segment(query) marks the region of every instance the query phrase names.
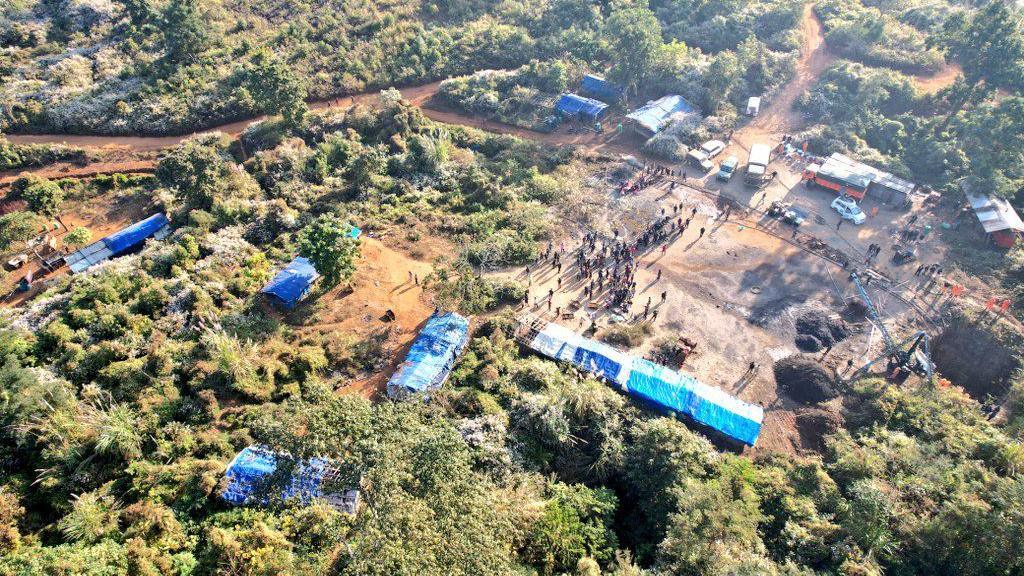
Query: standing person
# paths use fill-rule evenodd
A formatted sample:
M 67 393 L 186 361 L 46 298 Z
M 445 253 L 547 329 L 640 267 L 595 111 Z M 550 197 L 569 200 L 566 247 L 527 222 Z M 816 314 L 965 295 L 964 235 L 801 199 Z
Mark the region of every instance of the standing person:
M 701 227 L 699 231 L 699 237 L 703 237 L 703 236 L 705 233 L 705 227 Z
M 840 228 L 843 222 L 843 220 L 841 217 L 837 223 L 836 228 L 837 232 Z
M 658 310 L 654 310 L 652 313 L 652 318 L 651 320 L 652 324 L 655 320 L 656 321 L 658 314 Z
M 657 274 L 656 281 L 660 281 L 662 274 L 662 269 L 659 268 L 657 272 Z
M 663 291 L 661 294 L 661 301 L 664 302 L 666 301 L 667 297 L 667 291 Z

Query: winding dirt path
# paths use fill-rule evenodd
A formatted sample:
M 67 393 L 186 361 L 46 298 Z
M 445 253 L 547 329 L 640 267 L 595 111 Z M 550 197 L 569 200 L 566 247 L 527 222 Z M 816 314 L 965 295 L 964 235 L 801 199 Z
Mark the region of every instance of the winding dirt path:
M 769 134 L 780 134 L 798 127 L 803 121 L 792 109 L 794 102 L 835 59 L 825 48 L 821 25 L 813 11 L 811 4 L 806 4 L 802 24 L 804 43 L 794 79 L 764 108 L 759 116 L 734 134 L 734 141 L 745 143 Z M 510 134 L 554 145 L 580 145 L 599 152 L 637 154 L 640 142 L 627 137 L 611 138 L 590 132 L 570 133 L 564 129 L 548 134 L 487 120 L 451 110 L 445 110 L 430 104 L 437 93 L 441 82 L 437 82 L 401 89 L 403 97 L 413 104 L 422 108 L 426 116 L 440 122 L 474 127 L 495 133 Z M 5 135 L 14 144 L 62 144 L 89 149 L 128 150 L 136 152 L 155 152 L 175 145 L 198 134 L 221 132 L 236 137 L 252 124 L 264 120 L 265 115 L 183 135 L 150 137 L 144 136 L 56 135 L 51 134 L 29 135 Z M 356 95 L 329 99 L 310 103 L 310 109 L 317 110 L 347 107 L 356 103 L 375 104 L 380 92 L 375 91 Z M 138 171 L 140 167 L 136 161 L 132 170 Z M 120 171 L 109 165 L 106 169 Z
M 813 85 L 824 71 L 835 62 L 836 58 L 827 48 L 821 24 L 813 9 L 813 4 L 807 3 L 804 8 L 801 27 L 803 39 L 800 57 L 796 65 L 795 76 L 767 105 L 763 106 L 758 116 L 734 132 L 730 146 L 726 152 L 742 156 L 739 151 L 747 152 L 754 143 L 776 144 L 784 134 L 795 132 L 806 126 L 806 119 L 793 107 L 798 98 Z

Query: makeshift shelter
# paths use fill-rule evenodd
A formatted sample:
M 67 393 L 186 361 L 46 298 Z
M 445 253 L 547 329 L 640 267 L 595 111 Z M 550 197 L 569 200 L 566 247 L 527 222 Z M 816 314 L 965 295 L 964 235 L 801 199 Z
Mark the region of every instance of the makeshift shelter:
M 275 300 L 279 305 L 287 309 L 293 309 L 307 293 L 319 275 L 312 263 L 306 257 L 295 257 L 284 269 L 279 272 L 262 288 L 260 292 Z
M 238 453 L 228 466 L 225 473 L 226 485 L 221 495 L 224 500 L 234 505 L 267 504 L 271 499 L 271 495 L 279 495 L 282 499 L 297 498 L 305 505 L 316 499 L 322 499 L 338 511 L 354 514 L 358 506 L 359 490 L 336 487 L 340 474 L 334 462 L 325 458 L 311 458 L 291 463 L 290 469 L 284 468 L 279 472 L 279 463 L 288 456 L 257 446 L 248 446 Z M 285 472 L 291 473 L 288 478 L 280 477 Z
M 755 445 L 763 419 L 763 408 L 746 403 L 716 388 L 703 384 L 693 377 L 619 351 L 602 343 L 581 336 L 566 328 L 528 314 L 522 320 L 516 339 L 523 345 L 550 358 L 571 363 L 584 370 L 619 385 L 632 395 L 668 410 L 685 415 L 694 421 L 748 445 Z
M 128 253 L 142 246 L 146 240 L 152 237 L 159 240 L 168 236 L 170 232 L 170 222 L 164 213 L 158 213 L 86 246 L 79 250 L 68 255 L 65 260 L 72 273 L 79 273 L 102 261 Z
M 583 95 L 601 100 L 610 101 L 616 101 L 622 99 L 624 92 L 623 88 L 606 80 L 602 77 L 596 75 L 588 74 L 583 77 L 581 84 L 580 90 Z
M 556 110 L 564 115 L 575 118 L 579 118 L 590 121 L 598 121 L 606 112 L 608 105 L 600 101 L 573 94 L 563 94 L 557 102 L 555 106 Z
M 627 119 L 632 123 L 634 129 L 642 135 L 649 138 L 660 132 L 674 114 L 689 114 L 696 113 L 696 109 L 680 95 L 669 95 L 648 103 L 627 115 Z
M 388 397 L 399 398 L 408 395 L 440 388 L 447 378 L 457 359 L 467 343 L 469 334 L 469 324 L 467 319 L 455 313 L 433 314 L 413 343 L 399 369 L 392 375 L 387 384 Z
M 963 182 L 961 186 L 984 231 L 994 244 L 1003 248 L 1012 248 L 1024 230 L 1024 223 L 1016 211 L 1007 199 L 967 191 L 972 187 Z

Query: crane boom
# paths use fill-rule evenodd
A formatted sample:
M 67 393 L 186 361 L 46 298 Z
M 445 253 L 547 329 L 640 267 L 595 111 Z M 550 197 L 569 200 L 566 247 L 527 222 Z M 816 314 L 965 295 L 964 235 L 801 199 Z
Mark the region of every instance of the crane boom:
M 878 326 L 882 334 L 886 349 L 886 352 L 890 354 L 897 349 L 897 345 L 895 341 L 882 320 L 873 302 L 870 298 L 865 288 L 860 281 L 855 271 L 850 276 L 867 308 L 869 316 L 874 323 Z

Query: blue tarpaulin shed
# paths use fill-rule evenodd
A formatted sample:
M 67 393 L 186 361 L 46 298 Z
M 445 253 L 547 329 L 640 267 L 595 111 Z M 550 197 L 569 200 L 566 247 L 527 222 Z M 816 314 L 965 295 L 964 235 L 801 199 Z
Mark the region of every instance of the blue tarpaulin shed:
M 581 92 L 587 96 L 599 99 L 615 101 L 622 98 L 624 91 L 620 86 L 609 82 L 602 77 L 596 75 L 588 74 L 583 77 L 581 84 Z
M 400 397 L 404 395 L 436 389 L 441 387 L 468 341 L 469 324 L 467 319 L 455 313 L 445 313 L 432 315 L 413 343 L 405 359 L 399 368 L 388 381 L 387 392 L 390 397 Z
M 296 257 L 267 284 L 261 289 L 261 293 L 274 297 L 284 307 L 290 309 L 297 305 L 300 300 L 305 296 L 319 275 L 310 261 L 303 257 Z
M 749 445 L 753 445 L 758 437 L 763 417 L 763 410 L 758 406 L 745 403 L 719 389 L 701 383 L 691 376 L 685 375 L 641 358 L 633 358 L 629 378 L 625 384 L 628 392 L 671 410 L 685 414 L 697 422 L 710 427 Z
M 289 478 L 275 478 L 281 456 L 273 451 L 257 446 L 248 446 L 238 453 L 228 466 L 225 473 L 226 485 L 221 495 L 225 501 L 235 505 L 254 504 L 267 504 L 272 494 L 278 493 L 282 498 L 297 498 L 305 505 L 318 498 L 326 500 L 328 504 L 344 512 L 354 513 L 358 502 L 358 490 L 338 488 L 331 485 L 338 481 L 338 470 L 332 461 L 326 458 L 312 458 L 293 463 Z
M 520 342 L 539 353 L 557 360 L 567 361 L 586 371 L 622 386 L 628 393 L 664 408 L 684 415 L 699 423 L 749 445 L 754 445 L 759 434 L 763 418 L 763 409 L 759 406 L 746 403 L 719 389 L 703 384 L 693 377 L 619 351 L 605 344 L 584 337 L 562 326 L 528 315 L 523 319 L 518 338 Z
M 70 254 L 64 259 L 73 273 L 81 272 L 100 262 L 129 252 L 139 247 L 149 238 L 164 239 L 170 232 L 169 220 L 164 213 L 157 213 L 146 219 L 118 231 Z
M 669 95 L 648 103 L 627 115 L 627 118 L 634 122 L 638 130 L 650 136 L 658 133 L 673 114 L 681 113 L 686 114 L 696 113 L 696 109 L 680 95 Z
M 563 114 L 574 117 L 582 117 L 589 120 L 597 120 L 601 118 L 609 105 L 599 101 L 574 94 L 563 94 L 556 104 L 555 108 Z

